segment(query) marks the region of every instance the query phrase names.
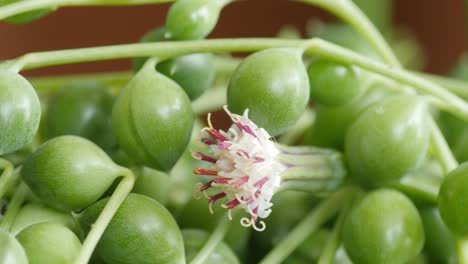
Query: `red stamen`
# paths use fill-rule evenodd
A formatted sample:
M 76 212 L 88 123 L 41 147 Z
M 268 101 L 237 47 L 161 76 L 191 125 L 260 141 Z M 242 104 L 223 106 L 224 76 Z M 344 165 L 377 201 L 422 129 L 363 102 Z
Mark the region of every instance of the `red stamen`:
M 262 186 L 270 179 L 268 178 L 270 177 L 266 176 L 264 177 L 255 183 L 254 186 L 258 188 L 262 188 Z
M 242 177 L 233 183 L 232 182 L 232 187 L 237 188 L 241 186 L 247 182 L 248 182 L 249 178 L 249 176 L 244 176 Z
M 192 171 L 196 174 L 201 175 L 212 176 L 216 176 L 218 173 L 218 171 L 204 169 L 202 168 L 196 168 Z
M 240 201 L 236 199 L 234 199 L 230 201 L 225 204 L 225 205 L 227 209 L 231 209 L 235 207 L 240 204 Z
M 221 193 L 216 194 L 209 197 L 209 203 L 213 203 L 222 198 L 226 197 L 226 193 L 225 192 L 221 192 Z
M 212 185 L 213 181 L 210 181 L 202 185 L 199 189 L 199 191 L 204 191 L 210 188 L 211 186 L 212 188 Z
M 230 182 L 228 181 L 232 180 L 232 178 L 224 177 L 226 178 L 220 177 L 219 178 L 215 178 L 212 180 L 216 183 L 220 183 L 224 184 Z
M 226 141 L 227 139 L 216 130 L 214 129 L 207 129 L 207 130 L 209 133 L 220 141 Z
M 192 157 L 194 157 L 196 159 L 208 162 L 215 163 L 216 163 L 217 160 L 204 154 L 200 152 L 192 152 Z
M 236 123 L 235 123 L 238 128 L 242 131 L 243 130 L 254 137 L 257 138 L 256 134 L 254 133 L 250 127 L 246 125 L 242 125 L 242 124 L 238 122 Z

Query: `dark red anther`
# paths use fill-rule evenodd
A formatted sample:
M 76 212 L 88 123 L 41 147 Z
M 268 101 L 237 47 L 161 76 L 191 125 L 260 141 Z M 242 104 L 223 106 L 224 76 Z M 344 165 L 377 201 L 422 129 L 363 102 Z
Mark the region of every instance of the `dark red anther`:
M 196 174 L 201 175 L 212 176 L 216 176 L 218 173 L 218 171 L 204 169 L 202 168 L 196 168 L 192 171 Z
M 210 188 L 211 187 L 212 187 L 213 180 L 211 181 L 210 181 L 204 184 L 200 187 L 199 191 L 204 191 Z
M 211 129 L 207 129 L 208 132 L 214 137 L 220 141 L 226 141 L 227 139 L 216 130 L 212 128 Z
M 222 198 L 226 197 L 226 193 L 225 192 L 221 192 L 221 193 L 216 194 L 209 197 L 209 203 L 213 203 Z
M 197 159 L 200 160 L 212 163 L 216 163 L 217 160 L 200 152 L 192 152 L 192 156 Z
M 224 177 L 226 178 L 220 177 L 216 178 L 215 178 L 212 180 L 216 183 L 220 183 L 225 184 L 229 182 L 231 179 L 232 181 L 232 178 Z
M 235 207 L 240 204 L 240 201 L 236 199 L 234 199 L 230 201 L 225 204 L 225 205 L 227 209 L 231 209 Z
M 238 122 L 236 123 L 235 123 L 238 128 L 242 131 L 243 130 L 254 137 L 257 138 L 256 134 L 254 133 L 250 127 L 246 125 L 242 125 L 242 124 Z

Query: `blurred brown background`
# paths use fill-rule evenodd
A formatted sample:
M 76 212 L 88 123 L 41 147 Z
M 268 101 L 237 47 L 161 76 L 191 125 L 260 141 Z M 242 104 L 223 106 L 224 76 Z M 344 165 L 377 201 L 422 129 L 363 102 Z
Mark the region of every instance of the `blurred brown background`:
M 64 8 L 38 21 L 25 25 L 12 25 L 0 22 L 0 59 L 6 59 L 21 55 L 27 52 L 135 42 L 147 31 L 153 27 L 163 25 L 169 4 L 152 6 L 122 7 Z M 397 25 L 403 25 L 413 33 L 422 46 L 426 57 L 426 71 L 443 74 L 449 70 L 463 51 L 468 49 L 468 28 L 466 15 L 464 11 L 463 0 L 394 0 L 393 22 Z M 332 16 L 321 10 L 303 4 L 282 0 L 249 0 L 233 3 L 224 9 L 218 26 L 210 37 L 271 37 L 277 33 L 281 25 L 289 24 L 297 26 L 303 31 L 306 23 L 309 19 L 316 17 L 329 21 L 334 20 Z M 28 75 L 37 75 L 63 73 L 120 70 L 129 69 L 131 63 L 127 60 L 62 66 L 28 72 Z

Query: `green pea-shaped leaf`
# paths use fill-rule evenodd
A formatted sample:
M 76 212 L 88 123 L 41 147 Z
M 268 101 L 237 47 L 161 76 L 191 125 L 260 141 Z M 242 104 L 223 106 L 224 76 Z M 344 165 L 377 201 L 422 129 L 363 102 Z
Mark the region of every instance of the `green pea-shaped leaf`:
M 349 129 L 345 141 L 345 154 L 353 177 L 366 185 L 375 186 L 399 179 L 411 170 L 415 168 L 423 161 L 428 149 L 429 141 L 429 129 L 427 123 L 428 114 L 426 104 L 421 98 L 414 96 L 399 96 L 390 98 L 375 104 L 362 113 Z
M 232 75 L 228 88 L 227 97 L 230 110 L 239 114 L 243 113 L 245 109 L 249 109 L 249 118 L 253 120 L 259 127 L 263 127 L 273 136 L 283 133 L 296 122 L 305 109 L 309 99 L 309 82 L 307 72 L 302 60 L 302 51 L 290 48 L 276 48 L 274 49 L 264 50 L 253 54 L 245 58 Z
M 379 85 L 369 87 L 363 95 L 348 103 L 338 106 L 328 106 L 319 104 L 315 107 L 316 115 L 315 121 L 311 127 L 306 133 L 304 137 L 304 143 L 311 145 L 323 147 L 329 147 L 339 149 L 343 149 L 344 147 L 345 136 L 348 129 L 361 113 L 371 105 L 381 100 L 387 96 L 391 95 L 390 91 L 384 87 Z
M 29 260 L 29 264 L 57 264 L 72 263 L 79 254 L 81 247 L 80 241 L 73 232 L 64 226 L 56 223 L 46 222 L 34 224 L 21 231 L 17 236 L 18 240 L 24 248 Z
M 209 233 L 201 230 L 193 229 L 186 229 L 182 230 L 183 240 L 184 238 L 185 253 L 187 261 L 191 261 L 203 247 L 209 237 Z M 217 264 L 221 263 L 228 264 L 236 264 L 240 263 L 233 251 L 223 242 L 220 242 L 215 248 L 207 258 L 205 259 L 204 264 Z
M 87 138 L 106 149 L 110 148 L 115 144 L 115 140 L 112 136 L 110 119 L 113 100 L 106 87 L 99 83 L 94 81 L 76 81 L 61 88 L 50 100 L 48 104 L 45 120 L 45 138 L 51 138 L 63 135 L 75 135 Z
M 318 58 L 310 63 L 308 68 L 308 72 L 310 83 L 310 98 L 320 104 L 329 105 L 342 105 L 350 102 L 354 99 L 362 95 L 365 90 L 367 85 L 362 79 L 366 73 L 354 66 L 350 65 L 344 65 L 328 60 Z
M 107 227 L 96 248 L 95 253 L 103 260 L 107 263 L 132 264 L 136 263 L 143 264 L 180 264 L 185 263 L 184 246 L 181 232 L 171 214 L 161 204 L 154 200 L 145 196 L 137 194 L 129 194 L 116 213 Z M 79 221 L 86 233 L 87 232 L 102 210 L 107 202 L 107 198 L 94 204 L 85 210 L 79 217 Z
M 25 204 L 19 211 L 16 216 L 11 228 L 11 233 L 15 235 L 24 229 L 32 225 L 37 223 L 48 222 L 52 222 L 60 224 L 67 227 L 80 237 L 81 233 L 81 230 L 77 222 L 70 213 L 66 213 L 58 211 L 40 204 Z
M 170 184 L 170 177 L 166 173 L 152 169 L 147 167 L 144 167 L 137 170 L 135 174 L 137 178 L 132 192 L 144 195 L 154 199 L 164 205 L 167 203 L 168 199 Z
M 19 74 L 10 71 L 0 70 L 0 155 L 6 154 L 17 150 L 32 142 L 34 136 L 38 129 L 41 113 L 41 109 L 39 99 L 34 89 L 28 81 Z
M 221 9 L 221 5 L 222 1 L 218 0 L 177 0 L 171 7 L 168 12 L 166 19 L 167 36 L 172 39 L 181 40 L 200 39 L 206 37 L 213 29 L 215 27 L 218 20 Z
M 406 263 L 416 257 L 422 249 L 425 240 L 423 227 L 421 219 L 416 208 L 408 198 L 402 194 L 396 191 L 388 189 L 380 189 L 366 195 L 350 213 L 345 220 L 343 231 L 343 240 L 346 251 L 353 263 L 368 264 L 384 263 L 389 264 L 399 264 Z
M 60 136 L 46 142 L 24 162 L 21 173 L 23 179 L 37 197 L 41 199 L 44 203 L 53 208 L 64 211 L 72 211 L 85 208 L 97 200 L 109 187 L 116 178 L 121 175 L 122 169 L 114 163 L 106 154 L 103 150 L 89 140 L 75 136 Z
M 16 24 L 28 23 L 41 18 L 46 15 L 55 10 L 53 9 L 38 9 L 40 10 L 31 11 L 12 16 L 5 19 L 5 21 L 9 23 Z M 0 6 L 11 4 L 17 2 L 21 2 L 26 0 L 0 0 Z
M 453 264 L 457 263 L 456 259 L 455 242 L 455 238 L 446 225 L 443 221 L 440 215 L 437 207 L 431 207 L 420 210 L 420 214 L 423 222 L 425 232 L 426 240 L 425 247 L 425 251 L 428 256 L 431 260 L 431 263 L 442 263 Z
M 466 209 L 468 205 L 468 162 L 465 162 L 447 175 L 440 188 L 439 195 L 439 199 L 438 203 L 441 216 L 448 228 L 454 233 L 461 236 L 468 235 L 468 224 L 467 226 L 468 212 Z
M 213 55 L 208 53 L 198 53 L 196 54 L 192 54 L 179 57 L 171 60 L 165 61 L 157 65 L 157 70 L 177 82 L 185 91 L 192 101 L 202 95 L 208 88 L 210 88 L 214 80 L 216 71 Z
M 156 65 L 156 69 L 179 84 L 184 90 L 192 101 L 204 93 L 207 89 L 211 87 L 214 81 L 216 72 L 215 64 L 213 55 L 208 53 L 199 53 L 195 54 L 191 54 L 167 60 Z M 150 31 L 144 35 L 140 42 L 164 41 L 168 39 L 164 36 L 166 31 L 164 27 L 160 27 Z M 134 61 L 134 70 L 137 71 L 142 67 L 147 58 L 136 58 Z
M 28 264 L 28 260 L 27 258 L 26 253 L 20 243 L 10 234 L 4 230 L 0 228 L 0 263 L 5 264 Z
M 194 120 L 194 115 L 189 98 L 178 84 L 165 76 L 155 71 L 154 64 L 146 66 L 137 73 L 120 94 L 114 105 L 112 116 L 112 126 L 118 142 L 122 149 L 138 163 L 160 170 L 166 171 L 172 168 L 185 149 L 189 141 Z

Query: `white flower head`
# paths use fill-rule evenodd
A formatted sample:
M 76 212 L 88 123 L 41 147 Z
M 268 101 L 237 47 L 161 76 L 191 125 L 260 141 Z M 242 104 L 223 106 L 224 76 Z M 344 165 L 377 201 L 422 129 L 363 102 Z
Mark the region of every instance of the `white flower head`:
M 231 113 L 225 105 L 224 109 L 234 123 L 226 132 L 213 128 L 209 114 L 208 119 L 209 126 L 201 130 L 207 135 L 200 140 L 208 147 L 208 155 L 198 152 L 193 152 L 192 157 L 211 163 L 210 168 L 194 168 L 194 173 L 211 177 L 210 181 L 205 184 L 197 184 L 195 193 L 204 193 L 209 200 L 209 208 L 212 213 L 212 206 L 218 199 L 227 198 L 227 202 L 221 205 L 229 211 L 233 208 L 240 207 L 250 214 L 250 218 L 245 217 L 241 219 L 241 224 L 246 227 L 252 226 L 256 231 L 262 231 L 266 227 L 263 221 L 256 222 L 258 218 L 267 218 L 271 212 L 271 199 L 281 182 L 281 173 L 287 168 L 275 158 L 281 152 L 275 145 L 270 136 L 264 129 L 259 127 L 248 118 L 248 109 L 244 112 L 243 116 Z M 208 196 L 205 191 L 211 188 L 217 190 L 217 194 Z

